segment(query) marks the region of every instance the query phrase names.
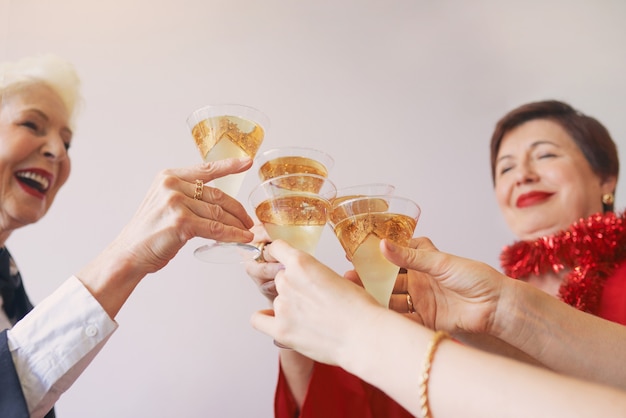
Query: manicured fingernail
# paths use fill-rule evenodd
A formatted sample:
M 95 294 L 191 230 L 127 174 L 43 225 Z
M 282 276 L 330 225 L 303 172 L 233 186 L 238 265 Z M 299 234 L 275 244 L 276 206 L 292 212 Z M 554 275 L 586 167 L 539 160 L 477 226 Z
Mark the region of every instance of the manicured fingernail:
M 384 244 L 389 252 L 394 253 L 398 251 L 398 246 L 393 242 L 389 240 L 384 240 Z

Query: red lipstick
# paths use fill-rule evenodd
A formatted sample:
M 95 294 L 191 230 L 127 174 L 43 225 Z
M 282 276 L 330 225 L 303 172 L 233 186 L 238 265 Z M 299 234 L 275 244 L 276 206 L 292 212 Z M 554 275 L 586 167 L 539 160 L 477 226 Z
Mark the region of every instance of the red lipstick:
M 29 194 L 40 199 L 43 199 L 53 180 L 53 175 L 49 172 L 45 170 L 35 168 L 20 170 L 15 173 L 15 177 L 23 190 Z
M 517 199 L 516 204 L 517 208 L 522 208 L 527 207 L 544 202 L 546 200 L 554 194 L 552 193 L 536 191 L 531 192 L 520 195 Z

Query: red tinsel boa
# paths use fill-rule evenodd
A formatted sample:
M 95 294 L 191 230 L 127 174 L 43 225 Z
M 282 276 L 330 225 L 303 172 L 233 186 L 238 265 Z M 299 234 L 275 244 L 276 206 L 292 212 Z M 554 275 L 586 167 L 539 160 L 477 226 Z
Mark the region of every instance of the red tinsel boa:
M 620 263 L 626 259 L 626 238 L 625 211 L 618 215 L 612 212 L 595 214 L 585 219 L 581 219 L 569 228 L 554 235 L 542 237 L 534 241 L 520 241 L 504 248 L 500 257 L 502 267 L 506 275 L 518 279 L 523 279 L 531 275 L 540 275 L 551 271 L 557 273 L 566 269 L 568 272 L 561 285 L 559 292 L 560 299 L 581 310 L 595 314 L 599 306 L 605 281 Z

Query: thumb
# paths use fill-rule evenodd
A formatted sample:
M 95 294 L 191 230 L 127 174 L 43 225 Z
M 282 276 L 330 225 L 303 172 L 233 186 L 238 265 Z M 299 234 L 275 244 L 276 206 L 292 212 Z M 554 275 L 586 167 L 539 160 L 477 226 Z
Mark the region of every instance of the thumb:
M 381 250 L 384 256 L 391 262 L 399 266 L 404 268 L 423 272 L 435 276 L 439 273 L 439 265 L 441 261 L 441 254 L 432 246 L 427 249 L 414 248 L 404 247 L 385 239 L 382 241 Z
M 231 174 L 243 172 L 249 169 L 252 165 L 252 159 L 248 157 L 244 157 L 242 158 L 229 158 L 206 163 L 202 167 L 202 175 L 201 179 L 206 183 L 216 178 L 219 178 Z
M 268 335 L 273 336 L 275 332 L 275 326 L 274 310 L 269 309 L 258 311 L 252 314 L 250 321 L 253 328 L 259 331 Z

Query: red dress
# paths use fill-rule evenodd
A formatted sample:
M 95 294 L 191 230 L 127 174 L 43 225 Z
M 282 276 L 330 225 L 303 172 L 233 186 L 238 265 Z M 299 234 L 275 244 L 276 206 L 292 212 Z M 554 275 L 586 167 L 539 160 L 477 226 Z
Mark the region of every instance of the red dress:
M 603 294 L 597 315 L 610 321 L 626 325 L 626 262 L 623 262 L 614 272 L 612 276 L 607 279 L 604 286 Z
M 275 398 L 275 418 L 410 418 L 414 417 L 396 402 L 379 389 L 338 367 L 315 362 L 305 401 L 300 413 L 281 369 L 279 375 Z

